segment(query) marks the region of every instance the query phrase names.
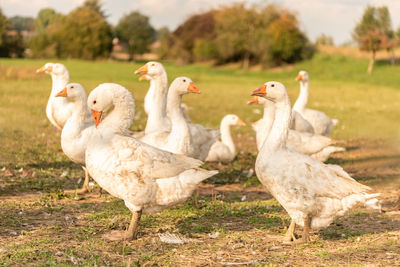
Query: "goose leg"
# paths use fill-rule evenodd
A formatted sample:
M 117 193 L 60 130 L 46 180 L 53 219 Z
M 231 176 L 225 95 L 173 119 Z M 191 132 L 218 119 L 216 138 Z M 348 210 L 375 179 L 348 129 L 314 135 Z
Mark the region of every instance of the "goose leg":
M 133 212 L 130 224 L 127 230 L 125 231 L 112 231 L 112 232 L 105 235 L 103 236 L 106 238 L 113 241 L 130 240 L 135 240 L 137 239 L 138 227 L 139 222 L 141 217 L 142 211 L 140 210 L 141 211 Z
M 289 227 L 285 235 L 284 241 L 288 242 L 293 241 L 297 240 L 296 239 L 295 234 L 294 236 L 295 226 L 296 225 L 294 221 L 295 220 L 291 220 L 290 226 Z
M 141 217 L 142 211 L 143 210 L 139 210 L 141 211 L 133 212 L 130 225 L 126 233 L 126 238 L 124 239 L 132 239 L 136 240 L 137 239 L 138 227 L 139 222 Z
M 89 192 L 89 176 L 88 172 L 86 168 L 82 167 L 84 169 L 85 173 L 85 178 L 82 188 L 76 191 L 77 194 L 85 194 L 83 193 Z
M 306 243 L 310 241 L 309 233 L 311 226 L 311 218 L 308 214 L 307 216 L 304 220 L 304 223 L 303 234 L 301 238 L 302 239 L 297 240 L 296 243 Z

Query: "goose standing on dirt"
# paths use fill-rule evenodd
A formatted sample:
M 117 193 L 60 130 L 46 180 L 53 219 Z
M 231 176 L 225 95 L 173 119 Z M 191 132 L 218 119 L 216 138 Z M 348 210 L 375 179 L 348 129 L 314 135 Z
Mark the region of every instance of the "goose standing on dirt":
M 236 154 L 236 150 L 235 145 L 232 139 L 230 128 L 233 125 L 244 126 L 246 125 L 237 115 L 231 114 L 227 114 L 222 120 L 220 126 L 221 140 L 216 141 L 211 147 L 207 157 L 205 161 L 210 162 L 220 162 L 225 163 L 230 162 L 234 160 Z
M 73 105 L 72 115 L 68 119 L 62 130 L 61 137 L 61 144 L 63 152 L 67 155 L 70 160 L 80 165 L 85 170 L 85 178 L 82 189 L 75 191 L 79 194 L 85 193 L 89 191 L 89 175 L 87 170 L 85 167 L 85 153 L 87 146 L 87 144 L 93 133 L 94 129 L 94 123 L 92 118 L 91 123 L 86 123 L 85 113 L 88 108 L 87 103 L 87 97 L 84 89 L 80 84 L 72 83 L 67 85 L 64 89 L 57 94 L 56 97 L 64 98 Z M 130 115 L 119 119 L 117 125 L 120 132 L 126 134 L 131 134 L 128 129 L 131 125 L 134 118 L 134 103 L 128 103 L 126 106 L 127 110 L 126 114 Z M 110 83 L 104 83 L 98 87 L 103 88 L 110 91 L 127 90 L 118 84 Z
M 211 132 L 205 129 L 200 125 L 192 124 L 188 124 L 183 114 L 181 106 L 182 96 L 189 93 L 199 93 L 199 91 L 192 81 L 192 80 L 186 77 L 178 77 L 172 82 L 168 92 L 167 109 L 172 125 L 170 131 L 158 132 L 146 135 L 142 138 L 140 140 L 148 144 L 167 151 L 178 154 L 181 154 L 203 160 L 207 157 L 210 147 L 218 139 Z
M 67 85 L 64 89 L 57 93 L 55 97 L 60 98 L 64 98 L 68 103 L 72 105 L 73 109 L 62 130 L 61 137 L 61 146 L 63 151 L 69 159 L 83 168 L 85 172 L 85 179 L 82 188 L 76 192 L 79 194 L 89 192 L 89 176 L 86 168 L 85 167 L 85 153 L 87 144 L 94 130 L 94 123 L 89 124 L 85 123 L 85 116 L 87 108 L 87 97 L 84 89 L 80 84 L 72 83 Z
M 309 77 L 307 71 L 300 71 L 295 80 L 300 81 L 300 93 L 292 109 L 300 114 L 312 125 L 314 129 L 314 133 L 327 136 L 331 134 L 333 127 L 338 123 L 338 119 L 332 119 L 322 112 L 317 110 L 311 109 L 306 108 L 308 100 L 309 90 Z
M 358 205 L 363 205 L 375 209 L 380 209 L 380 201 L 375 198 L 381 194 L 367 194 L 370 188 L 357 182 L 352 178 L 338 165 L 326 165 L 308 156 L 286 149 L 286 143 L 291 116 L 290 101 L 286 89 L 282 83 L 272 81 L 266 83 L 261 87 L 253 91 L 251 95 L 262 97 L 274 102 L 276 110 L 272 128 L 257 157 L 255 167 L 257 176 L 261 182 L 288 212 L 292 220 L 286 235 L 288 241 L 295 240 L 294 231 L 296 224 L 304 227 L 302 238 L 298 242 L 309 242 L 309 229 L 318 229 L 326 227 L 335 219 L 342 216 L 352 208 Z
M 167 104 L 168 84 L 167 74 L 165 69 L 161 63 L 150 61 L 135 71 L 135 74 L 140 74 L 143 79 L 150 79 L 150 86 L 148 91 L 145 97 L 144 103 L 144 107 L 145 111 L 148 115 L 145 131 L 145 135 L 156 132 L 169 131 L 171 126 L 169 119 L 167 116 L 166 109 Z
M 161 150 L 146 144 L 120 132 L 119 121 L 132 117 L 127 107 L 134 103 L 133 98 L 127 90 L 110 90 L 99 86 L 92 91 L 88 99 L 88 105 L 92 111 L 96 127 L 95 133 L 88 144 L 86 152 L 86 165 L 90 174 L 98 184 L 112 195 L 124 200 L 125 204 L 133 214 L 129 228 L 126 232 L 115 231 L 106 236 L 111 240 L 130 239 L 136 239 L 138 224 L 142 213 L 154 213 L 184 201 L 189 198 L 200 182 L 216 174 L 216 171 L 209 171 L 199 168 L 202 162 L 195 159 Z M 107 116 L 103 115 L 108 111 Z
M 46 114 L 51 123 L 58 129 L 62 130 L 66 122 L 71 115 L 74 107 L 72 103 L 68 101 L 64 98 L 57 98 L 56 95 L 59 92 L 69 83 L 69 72 L 63 64 L 57 63 L 46 63 L 45 65 L 35 71 L 38 73 L 41 72 L 51 75 L 52 81 L 52 88 L 51 92 L 46 108 Z M 89 110 L 85 110 L 85 121 L 89 123 L 91 120 L 91 116 Z
M 313 157 L 313 158 L 323 162 L 327 160 L 332 153 L 345 151 L 345 148 L 332 145 L 336 142 L 328 137 L 289 129 L 288 132 L 288 138 L 286 144 L 288 149 Z M 265 98 L 254 96 L 247 104 L 262 104 L 264 107 L 264 111 L 263 118 L 252 124 L 253 129 L 256 133 L 257 148 L 260 151 L 263 144 L 268 135 L 271 130 L 275 115 L 275 106 L 273 102 Z

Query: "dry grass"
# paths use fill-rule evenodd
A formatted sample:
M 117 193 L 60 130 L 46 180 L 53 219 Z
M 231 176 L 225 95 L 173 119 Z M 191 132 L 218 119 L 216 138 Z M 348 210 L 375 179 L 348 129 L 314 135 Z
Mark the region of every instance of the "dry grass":
M 366 51 L 361 51 L 358 47 L 342 46 L 319 45 L 317 49 L 321 52 L 326 54 L 333 55 L 343 55 L 343 56 L 359 58 L 368 59 L 371 57 L 371 53 L 370 53 Z M 392 55 L 391 51 L 381 50 L 376 53 L 376 59 L 379 60 L 390 60 L 392 56 Z M 400 48 L 396 48 L 394 51 L 395 55 L 400 55 Z

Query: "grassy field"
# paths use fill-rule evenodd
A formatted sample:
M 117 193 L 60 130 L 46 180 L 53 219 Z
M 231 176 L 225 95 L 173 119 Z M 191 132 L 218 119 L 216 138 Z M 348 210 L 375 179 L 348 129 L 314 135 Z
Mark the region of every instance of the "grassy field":
M 92 193 L 81 197 L 63 193 L 63 190 L 78 188 L 83 176 L 81 169 L 70 161 L 61 151 L 59 134 L 46 118 L 45 108 L 51 87 L 51 77 L 34 71 L 48 61 L 0 59 L 0 265 L 115 265 L 119 266 L 146 265 L 230 265 L 234 263 L 252 265 L 348 265 L 361 266 L 374 264 L 385 266 L 400 264 L 400 211 L 396 209 L 381 214 L 359 209 L 339 220 L 326 229 L 313 234 L 311 244 L 288 246 L 281 242 L 282 234 L 289 222 L 289 217 L 279 204 L 265 192 L 254 175 L 248 175 L 248 171 L 253 168 L 256 155 L 255 136 L 250 127 L 233 128 L 239 153 L 235 162 L 226 165 L 206 164 L 207 168 L 220 169 L 220 174 L 208 180 L 191 200 L 184 204 L 155 215 L 144 216 L 141 222 L 138 241 L 115 243 L 106 240 L 101 236 L 112 229 L 123 229 L 129 224 L 130 214 L 122 201 L 105 194 L 99 196 L 96 185 Z M 300 85 L 294 80 L 299 70 L 308 70 L 310 77 L 310 107 L 317 108 L 340 120 L 333 133 L 333 138 L 340 140 L 349 151 L 334 156 L 329 162 L 340 164 L 358 180 L 384 193 L 382 197 L 387 210 L 399 204 L 400 188 L 399 117 L 400 109 L 400 66 L 378 61 L 372 77 L 365 74 L 368 60 L 341 55 L 318 53 L 313 59 L 296 65 L 264 71 L 254 70 L 244 71 L 233 66 L 211 67 L 207 64 L 183 66 L 165 62 L 170 81 L 177 76 L 189 76 L 203 94 L 185 96 L 184 101 L 190 107 L 189 112 L 193 122 L 217 129 L 220 119 L 227 113 L 237 114 L 250 125 L 260 117 L 261 107 L 246 106 L 252 90 L 270 80 L 284 82 L 293 102 L 297 96 Z M 148 82 L 140 82 L 133 72 L 145 62 L 133 64 L 108 61 L 93 62 L 73 60 L 60 61 L 69 68 L 71 81 L 81 83 L 88 92 L 102 82 L 116 82 L 128 88 L 134 96 L 137 107 L 133 130 L 144 130 L 146 117 L 143 111 L 143 99 L 148 87 Z M 173 233 L 188 240 L 184 245 L 163 244 L 157 235 L 164 233 Z

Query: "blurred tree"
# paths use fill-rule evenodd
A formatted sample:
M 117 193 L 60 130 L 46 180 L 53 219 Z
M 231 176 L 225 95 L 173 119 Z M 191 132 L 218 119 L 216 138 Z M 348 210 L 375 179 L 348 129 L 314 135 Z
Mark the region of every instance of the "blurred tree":
M 167 27 L 161 27 L 157 32 L 157 40 L 161 41 L 160 42 L 160 45 L 155 52 L 156 52 L 159 57 L 159 58 L 164 59 L 168 56 L 170 46 L 172 45 L 172 38 L 171 33 Z
M 300 30 L 298 26 L 298 22 L 295 16 L 286 10 L 275 5 L 259 6 L 255 6 L 248 8 L 243 4 L 236 4 L 218 10 L 215 17 L 216 23 L 216 42 L 218 49 L 218 53 L 222 61 L 228 61 L 241 59 L 243 63 L 243 67 L 247 69 L 251 62 L 263 64 L 265 66 L 286 63 L 291 63 L 311 55 L 311 50 L 306 37 Z
M 204 61 L 212 59 L 217 57 L 218 55 L 217 47 L 215 43 L 216 42 L 214 42 L 210 40 L 197 38 L 194 43 L 193 52 L 194 59 L 197 61 Z
M 14 16 L 9 19 L 10 23 L 9 27 L 10 33 L 7 38 L 8 53 L 10 57 L 22 57 L 24 54 L 25 48 L 27 45 L 30 31 L 32 33 L 34 29 L 34 19 L 30 17 Z
M 0 57 L 4 57 L 8 56 L 8 51 L 6 43 L 7 37 L 7 28 L 9 24 L 9 20 L 7 19 L 5 15 L 3 15 L 1 8 L 0 10 Z
M 9 19 L 11 23 L 10 28 L 15 30 L 22 31 L 24 30 L 29 31 L 33 31 L 34 29 L 34 19 L 30 17 L 14 16 Z
M 354 40 L 358 43 L 361 50 L 370 51 L 371 53 L 371 57 L 370 62 L 368 68 L 368 74 L 371 74 L 374 66 L 376 52 L 382 49 L 389 49 L 392 44 L 391 39 L 394 35 L 391 28 L 391 24 L 389 12 L 387 6 L 380 7 L 376 7 L 368 6 L 365 10 L 363 15 L 361 19 L 356 26 L 354 30 L 353 35 Z
M 262 64 L 266 66 L 274 64 L 290 63 L 312 55 L 313 50 L 304 34 L 300 29 L 295 15 L 276 5 L 257 5 L 248 7 L 248 5 L 239 3 L 191 16 L 175 30 L 170 38 L 165 38 L 162 44 L 168 56 L 186 63 L 194 61 L 214 60 L 218 63 L 234 62 L 241 61 L 243 67 L 248 68 L 250 64 Z
M 208 42 L 210 46 L 216 36 L 215 28 L 214 11 L 212 10 L 207 12 L 199 14 L 194 15 L 190 17 L 175 30 L 172 35 L 172 42 L 173 46 L 171 50 L 170 56 L 178 59 L 185 63 L 192 62 L 195 58 L 194 50 L 196 41 L 199 45 L 198 39 L 203 40 L 202 43 Z M 203 59 L 207 59 L 213 56 L 213 54 L 207 54 L 203 53 L 201 57 Z M 201 51 L 206 52 L 204 49 Z M 197 52 L 199 51 L 197 48 Z
M 85 0 L 85 1 L 82 6 L 82 8 L 87 8 L 91 9 L 96 12 L 100 14 L 103 18 L 105 18 L 107 17 L 102 9 L 102 7 L 101 0 Z
M 247 9 L 244 4 L 234 4 L 234 5 L 222 8 L 218 10 L 215 17 L 216 23 L 216 31 L 217 35 L 216 42 L 220 58 L 225 61 L 228 61 L 232 59 L 242 59 L 243 68 L 248 68 L 250 63 L 250 59 L 253 55 L 256 46 L 255 39 L 259 35 L 256 31 L 264 31 L 267 25 L 263 23 L 262 15 L 257 12 L 253 9 Z
M 108 57 L 112 47 L 112 36 L 111 27 L 100 13 L 91 8 L 83 6 L 76 9 L 71 12 L 65 17 L 61 21 L 60 25 L 55 32 L 54 39 L 57 43 L 58 56 L 63 57 L 69 57 L 87 59 L 95 59 L 101 57 Z
M 149 18 L 142 14 L 137 11 L 132 12 L 123 16 L 120 20 L 115 29 L 117 36 L 128 44 L 130 60 L 134 59 L 133 58 L 134 54 L 140 54 L 148 51 L 148 46 L 154 41 L 156 32 L 149 22 Z
M 30 53 L 35 57 L 60 57 L 60 50 L 59 43 L 56 39 L 56 34 L 60 27 L 61 23 L 63 19 L 63 15 L 50 8 L 46 8 L 40 10 L 35 20 L 35 29 L 36 35 L 32 37 L 29 41 L 28 46 L 30 49 Z
M 10 57 L 16 58 L 17 57 L 23 57 L 26 45 L 20 31 L 16 30 L 18 31 L 15 32 L 11 35 L 7 36 L 6 44 L 7 50 L 7 56 Z
M 334 44 L 333 37 L 331 36 L 326 35 L 323 33 L 321 34 L 320 34 L 317 38 L 315 42 L 316 45 L 328 45 L 333 46 Z
M 58 13 L 53 9 L 49 8 L 45 8 L 40 10 L 35 21 L 35 31 L 39 34 L 45 33 L 47 27 L 52 24 L 58 22 L 62 17 L 62 15 Z
M 281 16 L 270 23 L 267 30 L 268 32 L 270 45 L 269 50 L 269 55 L 272 61 L 276 64 L 281 64 L 282 62 L 289 63 L 293 63 L 309 56 L 308 41 L 306 37 L 300 30 L 298 26 L 298 22 L 294 15 L 283 10 Z
M 3 46 L 5 42 L 7 34 L 7 29 L 10 22 L 9 21 L 6 17 L 5 14 L 4 16 L 0 7 L 0 46 Z

